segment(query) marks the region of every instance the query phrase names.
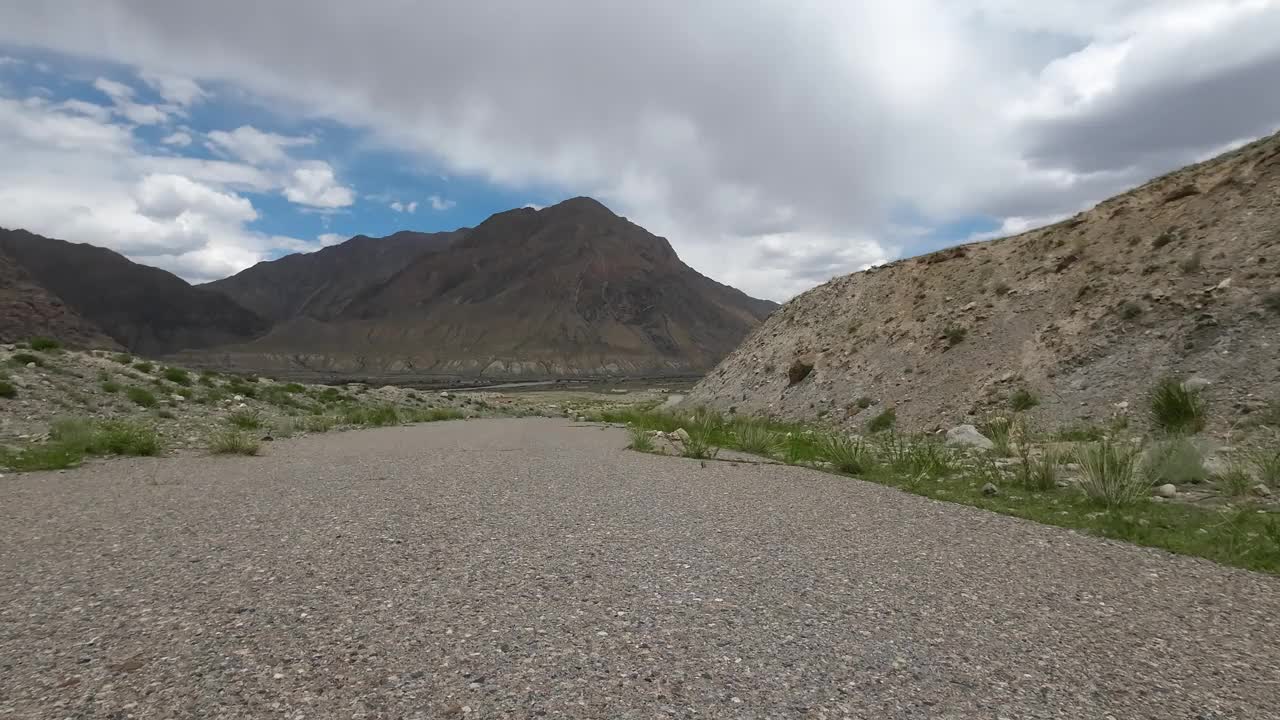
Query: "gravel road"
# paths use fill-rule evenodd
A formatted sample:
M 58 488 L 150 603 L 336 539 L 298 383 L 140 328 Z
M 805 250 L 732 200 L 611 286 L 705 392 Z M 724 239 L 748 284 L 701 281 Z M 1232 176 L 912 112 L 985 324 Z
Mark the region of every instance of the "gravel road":
M 189 457 L 106 461 L 72 471 L 0 478 L 0 717 L 7 718 L 1077 718 L 1280 718 L 1280 579 L 1080 535 L 797 468 L 693 461 L 632 453 L 621 431 L 548 420 L 485 420 L 332 434 L 274 443 L 258 458 Z

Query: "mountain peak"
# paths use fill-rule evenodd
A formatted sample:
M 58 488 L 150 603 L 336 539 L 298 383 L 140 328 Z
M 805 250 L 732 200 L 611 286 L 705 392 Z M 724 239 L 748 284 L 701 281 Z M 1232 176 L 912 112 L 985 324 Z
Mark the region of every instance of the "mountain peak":
M 570 213 L 577 215 L 586 214 L 598 215 L 602 214 L 612 218 L 619 217 L 606 206 L 593 198 L 585 196 L 580 196 L 567 199 L 555 205 L 544 208 L 542 212 L 555 214 Z

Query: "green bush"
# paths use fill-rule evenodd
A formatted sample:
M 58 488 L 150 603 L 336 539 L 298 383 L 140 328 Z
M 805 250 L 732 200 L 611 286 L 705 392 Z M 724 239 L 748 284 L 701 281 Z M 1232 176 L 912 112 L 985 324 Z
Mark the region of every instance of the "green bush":
M 74 447 L 60 443 L 45 443 L 34 445 L 15 451 L 0 448 L 0 464 L 11 470 L 21 472 L 45 470 L 65 469 L 77 466 L 83 461 L 84 454 Z
M 61 343 L 56 340 L 46 337 L 38 336 L 31 339 L 28 344 L 31 349 L 45 352 L 61 349 Z
M 893 408 L 887 408 L 871 419 L 868 424 L 868 431 L 872 433 L 877 433 L 892 430 L 896 424 L 896 410 Z
M 1167 378 L 1159 383 L 1152 392 L 1149 399 L 1149 416 L 1153 425 L 1157 428 L 1171 434 L 1186 433 L 1197 433 L 1205 427 L 1205 407 L 1198 391 L 1188 390 L 1182 382 L 1172 378 Z
M 114 355 L 112 359 L 117 363 L 124 365 L 130 365 L 134 360 L 133 356 L 126 353 L 121 353 Z
M 1010 398 L 1009 404 L 1012 410 L 1019 412 L 1029 410 L 1039 405 L 1041 400 L 1033 393 L 1025 388 L 1019 388 Z
M 283 385 L 283 391 L 290 393 L 301 393 L 305 392 L 305 387 L 304 385 L 294 382 Z
M 337 423 L 338 419 L 332 415 L 323 414 L 319 415 L 312 415 L 301 417 L 296 421 L 295 426 L 302 431 L 314 433 L 322 433 L 330 431 Z
M 0 380 L 0 398 L 11 399 L 16 397 L 18 393 L 16 386 L 7 380 Z
M 38 366 L 43 366 L 44 362 L 42 358 L 31 353 L 19 352 L 11 356 L 10 361 L 13 365 L 21 366 L 25 366 L 33 363 Z
M 226 422 L 233 427 L 245 430 L 254 430 L 262 428 L 264 424 L 262 417 L 256 411 L 240 410 L 231 413 L 225 418 Z
M 257 438 L 241 431 L 229 429 L 215 433 L 211 438 L 209 446 L 210 452 L 217 454 L 235 454 L 249 456 L 257 455 L 260 450 L 260 443 Z
M 153 393 L 146 389 L 141 387 L 134 386 L 127 389 L 126 394 L 129 400 L 142 407 L 147 408 L 155 407 L 159 402 Z
M 133 365 L 133 367 L 141 372 L 146 373 L 151 373 L 155 366 L 150 362 L 144 361 L 142 362 L 138 362 Z
M 162 378 L 182 386 L 189 386 L 192 382 L 189 372 L 184 369 L 173 367 L 167 367 L 163 372 Z
M 108 380 L 101 383 L 101 389 L 105 392 L 111 394 L 118 393 L 123 387 L 117 382 Z
M 946 339 L 949 346 L 955 346 L 962 342 L 967 336 L 968 329 L 959 325 L 951 324 L 944 329 L 943 334 Z
M 107 421 L 99 424 L 94 433 L 91 451 L 94 454 L 108 454 L 134 456 L 154 456 L 159 454 L 161 447 L 158 436 L 154 428 L 139 424 L 120 421 Z
M 1141 471 L 1138 452 L 1132 448 L 1105 439 L 1101 442 L 1077 448 L 1076 457 L 1082 472 L 1080 487 L 1087 496 L 1110 507 L 1119 507 L 1132 504 L 1147 497 L 1152 486 L 1148 477 Z

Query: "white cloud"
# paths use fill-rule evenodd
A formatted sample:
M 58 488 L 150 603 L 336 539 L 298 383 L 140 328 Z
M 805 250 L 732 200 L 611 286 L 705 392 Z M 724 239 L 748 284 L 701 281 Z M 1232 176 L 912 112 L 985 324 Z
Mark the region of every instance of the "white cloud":
M 249 199 L 239 194 L 241 190 L 263 191 L 280 188 L 279 181 L 252 167 L 202 159 L 151 155 L 133 138 L 130 127 L 68 103 L 51 103 L 42 99 L 18 101 L 0 97 L 0 187 L 0 226 L 24 228 L 46 236 L 106 246 L 140 261 L 164 267 L 194 281 L 210 280 L 238 271 L 279 252 L 312 249 L 317 243 L 259 233 L 247 227 L 259 216 Z
M 902 207 L 926 225 L 986 214 L 1001 222 L 1059 216 L 1237 139 L 1257 136 L 1280 123 L 1280 93 L 1258 92 L 1280 75 L 1280 3 L 1275 0 L 1081 0 L 1059 4 L 1003 0 L 912 0 L 840 3 L 823 0 L 624 4 L 547 0 L 537 3 L 500 3 L 503 24 L 493 24 L 494 3 L 408 4 L 367 0 L 355 17 L 344 0 L 137 4 L 121 0 L 66 0 L 61 12 L 50 12 L 46 3 L 9 3 L 0 14 L 0 41 L 31 43 L 237 87 L 287 115 L 324 118 L 371 131 L 378 145 L 425 157 L 441 175 L 469 174 L 511 188 L 595 195 L 640 224 L 670 238 L 678 252 L 721 280 L 776 299 L 831 272 L 846 271 L 919 240 L 896 235 Z M 332 206 L 344 195 L 321 172 L 304 183 L 290 176 L 292 194 Z M 378 47 L 378 53 L 333 53 L 334 47 Z M 478 37 L 486 39 L 486 53 L 472 53 Z M 450 73 L 423 73 L 420 68 L 448 66 Z
M 317 241 L 322 247 L 326 247 L 336 245 L 346 241 L 349 238 L 333 233 L 325 233 L 317 236 Z
M 254 165 L 279 165 L 289 161 L 287 148 L 300 147 L 314 144 L 314 139 L 307 137 L 293 137 L 262 131 L 252 126 L 243 125 L 230 132 L 222 131 L 214 131 L 207 134 L 213 148 L 223 150 L 237 158 Z
M 428 197 L 428 202 L 433 210 L 438 211 L 445 211 L 451 209 L 456 206 L 456 201 L 446 199 L 434 194 Z
M 25 65 L 25 61 L 19 58 L 8 56 L 0 56 L 0 67 Z
M 337 183 L 336 177 L 331 166 L 321 161 L 310 161 L 293 170 L 285 184 L 284 193 L 285 197 L 292 202 L 319 208 L 339 208 L 349 206 L 354 203 L 355 197 L 354 191 Z
M 133 101 L 135 91 L 128 85 L 99 76 L 92 85 L 112 100 L 115 112 L 132 122 L 141 125 L 154 125 L 163 124 L 169 120 L 169 113 L 162 107 L 153 105 L 141 104 Z
M 185 77 L 143 70 L 140 74 L 140 78 L 156 91 L 167 101 L 180 106 L 190 106 L 208 98 L 209 93 L 193 80 Z
M 416 201 L 412 201 L 408 203 L 403 203 L 399 201 L 394 201 L 389 204 L 389 208 L 398 213 L 407 213 L 411 214 L 416 213 L 419 203 Z
M 162 144 L 180 147 L 185 147 L 190 145 L 194 141 L 189 133 L 181 131 L 177 131 L 167 136 L 161 140 Z

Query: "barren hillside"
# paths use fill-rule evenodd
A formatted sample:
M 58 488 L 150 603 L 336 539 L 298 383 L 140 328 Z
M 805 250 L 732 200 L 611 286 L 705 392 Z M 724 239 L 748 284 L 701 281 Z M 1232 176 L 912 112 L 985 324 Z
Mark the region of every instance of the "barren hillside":
M 1115 414 L 1140 414 L 1143 395 L 1160 376 L 1198 377 L 1211 383 L 1205 390 L 1216 427 L 1224 428 L 1280 397 L 1280 136 L 1272 136 L 1201 164 L 1184 168 L 1103 203 L 1064 222 L 1008 238 L 963 246 L 837 278 L 792 300 L 760 326 L 695 389 L 686 403 L 798 419 L 817 419 L 858 428 L 888 407 L 896 409 L 899 427 L 927 430 L 1007 409 L 1014 394 L 1024 390 L 1040 402 L 1030 414 L 1047 425 L 1104 420 Z

